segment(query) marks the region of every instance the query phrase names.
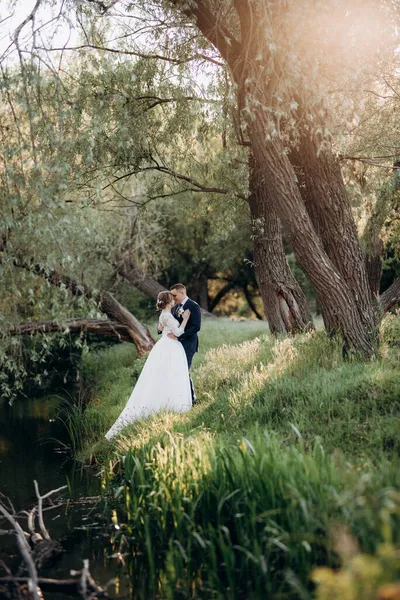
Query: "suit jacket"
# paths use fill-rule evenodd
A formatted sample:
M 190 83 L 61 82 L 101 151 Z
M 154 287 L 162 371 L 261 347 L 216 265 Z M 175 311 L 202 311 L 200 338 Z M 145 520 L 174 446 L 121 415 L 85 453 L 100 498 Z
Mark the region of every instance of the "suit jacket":
M 185 328 L 185 331 L 178 339 L 182 344 L 187 355 L 193 354 L 198 351 L 199 344 L 198 337 L 198 333 L 201 327 L 201 311 L 199 305 L 194 301 L 188 298 L 184 305 L 184 310 L 189 309 L 191 313 Z M 178 305 L 174 305 L 171 312 L 175 319 L 180 323 L 182 322 L 182 317 L 178 316 L 177 312 L 178 310 Z

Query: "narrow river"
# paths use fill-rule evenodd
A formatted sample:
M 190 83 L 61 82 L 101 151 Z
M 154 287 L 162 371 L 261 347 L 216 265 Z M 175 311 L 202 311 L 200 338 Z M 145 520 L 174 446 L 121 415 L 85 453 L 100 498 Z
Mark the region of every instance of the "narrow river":
M 65 500 L 72 499 L 61 507 L 45 512 L 45 521 L 52 538 L 59 541 L 65 550 L 56 564 L 39 573 L 44 577 L 68 578 L 71 569 L 81 570 L 83 559 L 88 558 L 90 562 L 90 572 L 101 586 L 116 577 L 116 585 L 111 585 L 108 590 L 111 597 L 120 599 L 132 597 L 124 570 L 112 555 L 109 539 L 109 531 L 101 522 L 99 511 L 95 503 L 83 499 L 99 495 L 100 482 L 93 469 L 80 465 L 73 461 L 63 445 L 66 440 L 66 433 L 57 417 L 57 412 L 61 399 L 56 397 L 18 400 L 11 407 L 6 400 L 0 400 L 0 492 L 9 498 L 17 511 L 32 507 L 36 502 L 33 480 L 37 480 L 42 494 L 65 484 L 69 487 L 61 494 Z M 0 557 L 15 573 L 20 562 L 14 536 L 0 534 Z M 65 594 L 45 593 L 45 599 L 62 600 L 72 597 Z M 3 519 L 0 524 L 0 530 L 9 529 Z

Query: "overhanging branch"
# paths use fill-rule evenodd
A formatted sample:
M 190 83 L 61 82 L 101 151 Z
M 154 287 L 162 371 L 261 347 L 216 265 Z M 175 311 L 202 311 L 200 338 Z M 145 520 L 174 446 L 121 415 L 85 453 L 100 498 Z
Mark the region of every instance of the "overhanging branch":
M 139 58 L 153 60 L 161 60 L 172 64 L 179 65 L 185 64 L 197 60 L 207 61 L 218 66 L 223 66 L 223 63 L 215 59 L 204 54 L 195 54 L 189 57 L 179 58 L 171 57 L 159 54 L 149 54 L 132 50 L 127 50 L 87 43 L 75 46 L 57 47 L 48 48 L 41 46 L 35 46 L 34 49 L 49 52 L 54 52 L 75 51 L 85 49 L 97 50 L 122 55 L 133 56 Z
M 177 180 L 186 182 L 191 186 L 182 191 L 213 193 L 224 195 L 232 194 L 236 197 L 247 201 L 247 199 L 244 195 L 237 193 L 230 189 L 204 185 L 193 178 L 177 172 L 163 165 L 157 163 L 153 166 L 143 167 L 135 169 L 115 178 L 114 180 L 103 187 L 102 190 L 103 191 L 114 185 L 118 182 L 122 180 L 141 173 L 154 171 L 166 174 Z

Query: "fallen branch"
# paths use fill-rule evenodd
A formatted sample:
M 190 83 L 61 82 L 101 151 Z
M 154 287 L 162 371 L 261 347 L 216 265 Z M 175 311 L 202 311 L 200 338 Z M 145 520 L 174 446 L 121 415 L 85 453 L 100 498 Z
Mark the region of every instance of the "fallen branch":
M 43 600 L 42 588 L 48 591 L 68 591 L 81 595 L 84 600 L 92 600 L 97 597 L 107 597 L 106 589 L 110 581 L 104 589 L 96 583 L 89 571 L 89 561 L 85 558 L 82 570 L 70 572 L 72 579 L 63 579 L 39 578 L 37 571 L 45 561 L 60 553 L 62 549 L 60 544 L 52 540 L 43 520 L 43 501 L 66 488 L 66 485 L 41 495 L 38 484 L 35 479 L 34 485 L 38 503 L 32 510 L 23 512 L 28 516 L 28 526 L 30 534 L 23 531 L 11 502 L 8 499 L 9 511 L 3 504 L 8 500 L 1 494 L 0 507 L 0 512 L 11 524 L 16 535 L 19 550 L 29 575 L 28 577 L 14 576 L 2 560 L 1 564 L 7 575 L 0 578 L 0 594 L 4 594 L 8 597 L 13 597 L 14 586 L 21 594 L 20 586 L 28 585 L 30 596 L 35 600 Z M 35 515 L 37 515 L 41 533 L 35 532 Z M 34 548 L 29 545 L 29 539 Z
M 37 572 L 35 564 L 31 554 L 31 550 L 26 538 L 24 531 L 13 515 L 10 514 L 0 502 L 0 513 L 10 522 L 14 529 L 17 537 L 17 544 L 30 576 L 27 581 L 34 600 L 42 600 L 43 596 L 39 586 Z
M 147 328 L 133 315 L 123 306 L 122 306 L 112 294 L 108 292 L 96 292 L 87 285 L 79 282 L 73 279 L 67 275 L 54 269 L 48 269 L 38 264 L 32 263 L 22 260 L 15 259 L 14 264 L 18 267 L 26 269 L 45 279 L 54 286 L 67 288 L 73 296 L 79 297 L 83 297 L 96 303 L 100 311 L 106 315 L 111 321 L 115 321 L 127 328 L 131 341 L 135 344 L 139 358 L 151 350 L 155 343 Z
M 34 480 L 35 491 L 38 501 L 38 505 L 37 509 L 39 525 L 43 538 L 47 540 L 51 540 L 50 536 L 45 526 L 43 518 L 43 500 L 49 498 L 50 496 L 59 492 L 66 488 L 68 486 L 61 486 L 61 487 L 51 491 L 44 495 L 40 495 L 38 484 L 36 480 Z
M 76 578 L 62 579 L 44 578 L 38 577 L 38 584 L 43 591 L 57 592 L 80 593 L 81 578 Z M 0 577 L 0 584 L 3 583 L 28 584 L 29 578 L 25 577 L 15 577 L 11 575 Z M 106 596 L 106 591 L 96 584 L 96 596 Z M 78 572 L 73 572 L 80 574 L 79 570 Z
M 90 333 L 106 337 L 113 337 L 125 341 L 132 342 L 132 337 L 130 336 L 128 327 L 116 321 L 97 319 L 70 319 L 62 322 L 54 321 L 30 321 L 9 328 L 0 333 L 0 335 L 6 336 L 27 335 L 34 335 L 40 333 L 62 332 L 75 334 L 86 333 Z

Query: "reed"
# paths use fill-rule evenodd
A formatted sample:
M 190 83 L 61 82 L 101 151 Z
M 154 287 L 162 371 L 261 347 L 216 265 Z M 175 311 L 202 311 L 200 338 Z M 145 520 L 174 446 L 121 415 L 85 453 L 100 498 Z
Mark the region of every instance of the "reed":
M 308 598 L 310 593 L 309 575 L 317 565 L 339 566 L 339 556 L 332 543 L 334 528 L 345 526 L 363 548 L 373 552 L 383 540 L 384 526 L 388 519 L 397 544 L 400 540 L 400 502 L 394 495 L 400 484 L 400 471 L 382 463 L 381 470 L 361 480 L 355 471 L 338 467 L 317 441 L 307 452 L 300 441 L 288 447 L 274 435 L 257 428 L 250 439 L 222 442 L 207 432 L 192 438 L 170 435 L 168 444 L 149 444 L 126 454 L 114 481 L 119 486 L 122 502 L 116 499 L 111 487 L 105 498 L 105 510 L 117 512 L 119 529 L 114 536 L 114 543 L 121 551 L 121 545 L 136 564 L 148 570 L 149 595 L 159 593 L 166 598 L 292 598 L 297 597 L 296 585 Z M 136 584 L 136 568 L 132 568 L 132 584 Z M 387 509 L 388 503 L 393 505 L 389 515 Z

